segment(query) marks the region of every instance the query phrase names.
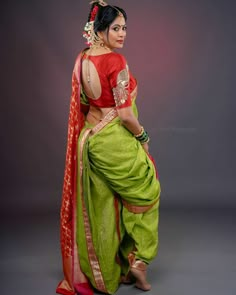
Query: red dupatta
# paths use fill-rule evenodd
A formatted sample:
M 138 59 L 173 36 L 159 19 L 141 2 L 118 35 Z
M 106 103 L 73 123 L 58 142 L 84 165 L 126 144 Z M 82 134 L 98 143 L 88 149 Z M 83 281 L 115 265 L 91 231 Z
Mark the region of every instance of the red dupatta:
M 70 105 L 68 128 L 68 132 L 66 156 L 64 177 L 61 209 L 60 214 L 60 234 L 61 250 L 63 266 L 64 278 L 57 287 L 56 291 L 58 294 L 69 295 L 79 294 L 82 295 L 93 295 L 93 290 L 88 280 L 81 270 L 79 262 L 77 245 L 75 236 L 76 232 L 76 194 L 77 172 L 77 144 L 79 135 L 84 125 L 85 115 L 88 110 L 88 106 L 81 104 L 80 99 L 81 87 L 80 83 L 81 63 L 81 59 L 83 55 L 82 51 L 78 56 L 76 60 L 72 76 L 72 91 Z

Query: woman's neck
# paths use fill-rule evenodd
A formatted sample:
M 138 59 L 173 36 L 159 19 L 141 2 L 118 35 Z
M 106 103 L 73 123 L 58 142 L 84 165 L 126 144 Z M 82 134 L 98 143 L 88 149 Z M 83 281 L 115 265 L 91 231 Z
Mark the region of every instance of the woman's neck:
M 88 49 L 87 54 L 90 55 L 98 55 L 110 53 L 113 51 L 112 49 L 104 45 L 105 46 L 97 45 L 93 45 Z

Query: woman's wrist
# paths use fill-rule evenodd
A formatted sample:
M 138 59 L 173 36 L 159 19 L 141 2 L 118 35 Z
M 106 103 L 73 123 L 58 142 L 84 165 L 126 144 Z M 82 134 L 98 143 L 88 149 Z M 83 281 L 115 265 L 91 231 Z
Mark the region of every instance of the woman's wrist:
M 144 132 L 144 128 L 145 127 L 141 126 L 141 129 L 139 133 L 134 135 L 136 138 L 140 137 L 143 133 Z
M 148 133 L 144 130 L 143 126 L 141 126 L 141 130 L 140 133 L 139 133 L 135 135 L 134 135 L 137 140 L 140 141 L 141 144 L 144 144 L 149 142 L 150 140 Z

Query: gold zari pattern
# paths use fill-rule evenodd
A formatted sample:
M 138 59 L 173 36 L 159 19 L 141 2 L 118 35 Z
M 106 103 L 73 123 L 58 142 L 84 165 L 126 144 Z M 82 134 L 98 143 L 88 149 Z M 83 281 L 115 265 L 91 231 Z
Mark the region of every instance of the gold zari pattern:
M 114 98 L 116 105 L 116 106 L 120 106 L 125 103 L 128 98 L 129 92 L 129 76 L 128 67 L 127 67 L 121 71 L 120 71 L 117 77 L 117 86 L 112 89 L 113 91 Z
M 151 205 L 143 206 L 133 205 L 122 199 L 122 203 L 125 208 L 130 212 L 135 213 L 133 214 L 138 214 L 146 212 L 152 208 L 159 200 L 159 198 L 157 198 L 157 200 L 153 203 Z
M 92 239 L 91 229 L 90 225 L 89 218 L 84 201 L 83 192 L 83 151 L 85 143 L 87 139 L 90 134 L 91 130 L 89 127 L 84 133 L 81 139 L 80 146 L 79 164 L 80 168 L 80 184 L 81 190 L 80 195 L 82 206 L 84 222 L 85 233 L 86 237 L 86 241 L 91 268 L 96 285 L 97 289 L 106 293 L 108 293 L 107 292 L 102 274 L 97 256 L 94 247 Z
M 116 110 L 117 109 L 112 109 L 111 111 L 107 113 L 107 115 L 103 118 L 101 122 L 96 125 L 96 126 L 92 128 L 92 132 L 91 130 L 92 135 L 99 132 L 101 130 L 110 122 L 116 117 L 118 116 L 118 114 Z

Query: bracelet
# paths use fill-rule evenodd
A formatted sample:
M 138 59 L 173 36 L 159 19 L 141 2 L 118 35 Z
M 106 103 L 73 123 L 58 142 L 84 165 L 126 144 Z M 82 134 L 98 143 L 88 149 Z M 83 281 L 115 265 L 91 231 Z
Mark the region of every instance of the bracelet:
M 141 145 L 146 144 L 144 143 L 149 143 L 150 139 L 151 138 L 147 137 L 148 138 L 142 141 L 140 141 Z
M 139 134 L 135 135 L 135 138 L 139 141 L 140 141 L 141 144 L 148 143 L 150 140 L 148 133 L 145 131 L 143 127 L 141 127 L 141 132 Z
M 139 140 L 141 144 L 143 144 L 149 142 L 149 140 L 150 140 L 147 132 L 145 131 L 143 135 L 140 137 L 136 139 Z
M 143 126 L 141 126 L 141 130 L 139 134 L 135 135 L 133 135 L 137 138 L 143 135 L 144 131 L 145 133 Z

